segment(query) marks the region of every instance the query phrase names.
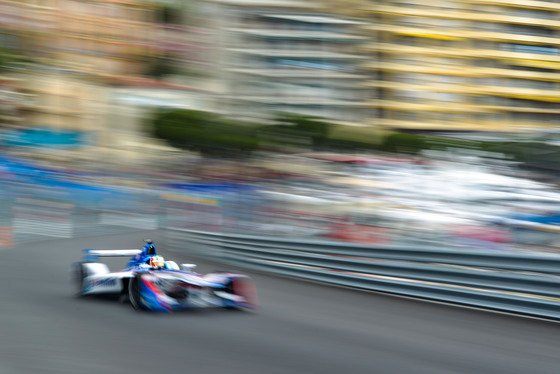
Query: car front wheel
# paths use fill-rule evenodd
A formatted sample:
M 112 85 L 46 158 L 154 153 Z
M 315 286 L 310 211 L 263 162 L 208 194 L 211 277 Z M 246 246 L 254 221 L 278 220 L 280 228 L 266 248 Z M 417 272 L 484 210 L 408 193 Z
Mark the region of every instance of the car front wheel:
M 128 294 L 130 303 L 134 310 L 143 310 L 141 299 L 141 282 L 142 282 L 140 274 L 136 274 L 133 278 L 130 279 L 128 286 Z

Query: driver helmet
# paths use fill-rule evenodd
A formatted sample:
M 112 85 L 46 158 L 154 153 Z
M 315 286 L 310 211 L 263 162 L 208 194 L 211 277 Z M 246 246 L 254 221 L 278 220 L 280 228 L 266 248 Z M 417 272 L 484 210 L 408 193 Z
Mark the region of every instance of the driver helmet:
M 159 268 L 163 268 L 165 265 L 165 261 L 163 257 L 158 255 L 157 255 L 150 258 L 148 263 L 151 267 L 156 269 Z

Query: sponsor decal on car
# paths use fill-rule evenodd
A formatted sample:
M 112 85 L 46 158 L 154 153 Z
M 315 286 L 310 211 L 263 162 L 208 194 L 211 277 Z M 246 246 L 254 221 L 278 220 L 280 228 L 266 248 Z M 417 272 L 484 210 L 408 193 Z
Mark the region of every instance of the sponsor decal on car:
M 93 280 L 90 282 L 90 287 L 113 287 L 117 285 L 117 279 L 115 278 L 107 278 L 103 279 Z

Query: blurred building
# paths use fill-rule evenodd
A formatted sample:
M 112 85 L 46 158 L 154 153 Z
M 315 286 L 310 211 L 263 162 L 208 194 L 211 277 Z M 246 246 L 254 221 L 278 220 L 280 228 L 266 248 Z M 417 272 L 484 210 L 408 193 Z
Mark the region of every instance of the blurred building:
M 362 22 L 327 13 L 318 1 L 262 0 L 214 0 L 212 13 L 216 34 L 215 66 L 219 95 L 219 107 L 224 113 L 241 118 L 266 118 L 276 112 L 288 112 L 322 117 L 341 122 L 360 122 L 366 118 L 366 109 L 364 105 L 365 91 L 359 84 L 367 77 L 359 73 L 358 64 L 364 62 L 364 56 L 357 52 L 359 45 L 365 41 L 365 37 L 357 34 L 356 29 Z
M 214 32 L 209 19 L 213 18 L 213 14 L 205 14 L 205 0 L 157 0 L 158 8 L 156 12 L 156 20 L 158 31 L 154 46 L 158 52 L 158 62 L 155 73 L 159 76 L 180 80 L 192 86 L 194 81 L 198 84 L 212 75 L 208 68 L 212 61 L 212 44 Z
M 27 99 L 19 112 L 19 124 L 23 132 L 33 129 L 41 129 L 45 146 L 52 145 L 60 133 L 73 134 L 69 139 L 80 139 L 77 145 L 88 143 L 111 146 L 112 133 L 118 130 L 119 123 L 112 122 L 110 100 L 115 86 L 143 77 L 153 71 L 159 51 L 157 42 L 159 26 L 156 20 L 157 4 L 147 1 L 125 0 L 97 0 L 91 1 L 69 0 L 35 0 L 7 1 L 0 1 L 0 45 L 26 56 L 32 62 L 19 69 L 14 69 L 8 74 L 18 82 L 18 88 Z M 48 134 L 53 134 L 51 141 Z
M 366 48 L 370 54 L 370 60 L 365 66 L 369 69 L 372 79 L 366 84 L 371 90 L 369 123 L 375 126 L 411 130 L 444 130 L 523 131 L 560 126 L 560 33 L 560 4 L 555 1 L 511 0 L 445 0 L 433 1 L 411 0 L 362 1 L 360 14 L 368 16 L 370 41 Z
M 161 0 L 0 0 L 0 46 L 19 52 L 32 62 L 27 68 L 0 73 L 0 120 L 4 128 L 44 128 L 77 135 L 70 137 L 113 147 L 115 136 L 141 136 L 141 102 L 170 104 L 204 110 L 215 110 L 238 118 L 267 120 L 276 112 L 298 113 L 322 117 L 340 123 L 363 124 L 383 129 L 399 129 L 411 131 L 523 131 L 560 126 L 560 4 L 550 1 L 524 0 L 441 0 L 428 2 L 419 0 Z M 216 94 L 213 101 L 206 93 L 200 101 L 193 86 L 202 86 Z M 155 85 L 151 81 L 164 79 L 175 86 Z M 122 110 L 123 116 L 114 115 L 126 105 L 136 107 Z M 133 91 L 139 87 L 144 88 L 140 98 Z M 184 74 L 194 67 L 195 75 Z
M 13 128 L 17 126 L 21 120 L 21 114 L 22 108 L 24 108 L 28 99 L 27 95 L 21 92 L 21 83 L 19 79 L 0 73 L 0 120 L 1 128 Z
M 50 19 L 54 28 L 52 33 L 45 33 L 41 45 L 47 49 L 46 54 L 55 60 L 58 67 L 91 74 L 100 78 L 110 79 L 116 77 L 142 74 L 146 72 L 150 62 L 149 57 L 154 54 L 154 40 L 156 28 L 154 22 L 154 6 L 150 2 L 129 0 L 103 0 L 87 1 L 67 0 L 49 1 L 43 1 L 45 8 L 44 15 Z

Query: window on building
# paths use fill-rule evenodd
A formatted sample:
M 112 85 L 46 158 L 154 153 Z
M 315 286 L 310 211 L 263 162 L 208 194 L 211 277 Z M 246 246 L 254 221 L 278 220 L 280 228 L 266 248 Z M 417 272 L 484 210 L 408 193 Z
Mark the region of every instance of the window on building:
M 394 42 L 397 44 L 409 46 L 413 46 L 417 45 L 419 39 L 413 36 L 408 36 L 404 35 L 400 36 L 397 35 Z
M 551 81 L 543 81 L 527 79 L 523 79 L 511 78 L 508 83 L 512 87 L 519 87 L 535 89 L 550 90 L 555 90 L 555 83 Z
M 417 103 L 422 102 L 426 94 L 426 92 L 422 90 L 395 90 L 393 93 L 392 98 L 397 101 L 399 101 L 411 103 Z
M 476 49 L 496 49 L 496 43 L 492 41 L 486 40 L 474 40 L 472 47 Z
M 489 67 L 491 68 L 496 66 L 496 61 L 492 59 L 475 59 L 477 60 L 473 60 L 473 66 L 480 67 Z
M 553 36 L 555 32 L 553 29 L 546 27 L 536 26 L 517 24 L 505 24 L 502 31 L 507 33 L 524 35 L 541 36 L 547 37 L 549 36 Z
M 556 110 L 560 109 L 560 103 L 542 101 L 522 99 L 512 98 L 504 98 L 505 103 L 503 104 L 505 105 L 514 107 L 527 108 L 545 109 L 552 110 Z
M 516 113 L 512 118 L 513 121 L 520 122 L 540 122 L 557 124 L 560 123 L 560 118 L 557 114 L 539 113 Z
M 410 121 L 416 121 L 418 118 L 418 113 L 414 112 L 404 111 L 400 111 L 396 112 L 393 112 L 393 119 L 397 120 Z
M 472 27 L 474 30 L 487 31 L 500 31 L 501 28 L 499 24 L 492 22 L 480 22 L 476 21 L 472 23 Z
M 504 67 L 510 70 L 528 71 L 532 72 L 551 73 L 557 73 L 557 70 L 534 67 L 524 66 L 511 65 L 507 65 Z
M 519 8 L 507 7 L 507 14 L 517 17 L 531 18 L 542 19 L 555 19 L 556 17 L 557 11 L 541 9 Z
M 548 55 L 558 55 L 560 51 L 557 45 L 538 45 L 528 44 L 506 43 L 501 43 L 501 50 L 523 53 L 543 54 Z
M 500 105 L 502 102 L 502 98 L 498 97 L 490 96 L 470 96 L 470 101 L 475 104 L 484 105 Z

